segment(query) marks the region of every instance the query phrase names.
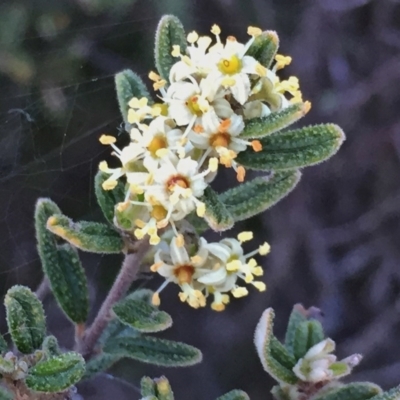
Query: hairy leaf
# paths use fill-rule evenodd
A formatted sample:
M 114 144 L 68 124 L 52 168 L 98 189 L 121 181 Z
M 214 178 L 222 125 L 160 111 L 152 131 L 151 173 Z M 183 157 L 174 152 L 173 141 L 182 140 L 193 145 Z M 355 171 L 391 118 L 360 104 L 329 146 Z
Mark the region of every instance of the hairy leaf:
M 179 60 L 171 54 L 174 45 L 178 45 L 182 54 L 185 53 L 187 45 L 185 33 L 183 26 L 177 17 L 170 15 L 166 15 L 161 18 L 157 28 L 155 42 L 155 63 L 160 76 L 167 81 L 169 80 L 169 73 L 172 66 Z
M 267 68 L 270 68 L 273 62 L 279 46 L 279 39 L 277 33 L 274 31 L 263 31 L 260 35 L 256 37 L 254 41 L 249 48 L 246 54 L 255 58 L 261 64 Z
M 119 233 L 107 225 L 95 222 L 82 221 L 75 223 L 64 215 L 58 214 L 50 217 L 47 222 L 47 227 L 51 232 L 67 241 L 79 249 L 90 252 L 106 254 L 115 253 L 120 253 L 124 247 L 124 243 Z
M 271 343 L 273 339 L 273 325 L 274 311 L 269 307 L 263 314 L 256 328 L 254 339 L 255 346 L 261 362 L 266 372 L 279 382 L 291 384 L 297 383 L 298 379 L 292 371 L 284 366 L 276 359 L 272 355 Z
M 57 338 L 51 335 L 52 336 L 47 336 L 44 340 L 42 346 L 42 350 L 49 356 L 56 356 L 61 354 L 61 351 L 59 347 Z
M 325 339 L 322 326 L 319 321 L 313 320 L 306 321 L 300 322 L 297 326 L 294 337 L 293 346 L 293 353 L 296 359 L 297 360 L 303 357 L 311 347 Z
M 296 363 L 295 359 L 287 350 L 275 336 L 272 336 L 271 341 L 271 354 L 273 358 L 277 360 L 280 364 L 287 368 L 287 369 L 292 370 Z
M 285 171 L 273 172 L 269 177 L 258 177 L 250 181 L 244 183 L 219 195 L 219 198 L 233 217 L 235 221 L 245 220 L 266 210 L 275 204 L 293 190 L 299 181 L 301 176 L 300 172 L 295 169 L 290 171 Z
M 128 104 L 131 99 L 135 97 L 138 98 L 147 97 L 145 98 L 150 99 L 150 95 L 144 83 L 140 77 L 135 73 L 128 69 L 115 74 L 115 83 L 118 101 L 120 110 L 124 120 L 126 123 L 128 120 L 128 112 L 129 108 Z
M 129 325 L 138 331 L 143 333 L 152 332 L 156 332 L 164 330 L 168 328 L 172 325 L 172 318 L 166 312 L 158 310 L 158 308 L 143 300 L 127 298 L 123 300 L 115 305 L 112 309 L 120 321 L 127 325 Z
M 68 244 L 60 245 L 57 244 L 58 237 L 56 236 L 47 229 L 47 222 L 50 217 L 55 214 L 61 214 L 60 210 L 55 203 L 48 199 L 41 199 L 36 203 L 35 216 L 35 225 L 38 249 L 38 252 L 42 263 L 42 267 L 49 281 L 51 288 L 58 303 L 70 320 L 78 324 L 84 322 L 87 317 L 89 306 L 87 281 L 86 276 L 78 255 L 74 248 Z
M 8 328 L 12 338 L 19 351 L 26 354 L 31 353 L 35 350 L 41 347 L 46 331 L 45 317 L 42 304 L 30 289 L 24 286 L 16 285 L 9 289 L 5 297 L 4 303 L 6 308 L 7 320 Z
M 111 339 L 107 342 L 104 348 L 105 352 L 131 358 L 136 360 L 161 366 L 171 367 L 186 366 L 190 366 L 199 363 L 203 357 L 199 349 L 183 343 L 150 337 L 140 336 L 138 337 L 127 337 Z
M 367 400 L 376 397 L 373 397 L 383 391 L 377 385 L 370 383 L 366 382 L 364 383 L 354 383 L 348 384 L 325 393 L 318 394 L 312 397 L 312 400 Z
M 156 385 L 157 396 L 158 400 L 174 400 L 174 395 L 172 389 L 168 380 L 166 377 L 163 376 L 159 378 L 155 378 L 154 381 Z
M 292 355 L 294 354 L 293 349 L 296 330 L 299 324 L 308 320 L 307 312 L 301 304 L 296 304 L 293 308 L 289 320 L 286 332 L 285 339 L 285 345 L 288 350 Z
M 156 391 L 156 386 L 154 380 L 149 377 L 146 376 L 142 377 L 140 384 L 141 384 L 141 396 L 145 398 L 147 398 L 149 396 L 156 396 L 157 392 Z
M 273 112 L 267 116 L 258 118 L 249 119 L 246 123 L 244 130 L 240 134 L 240 138 L 252 139 L 263 138 L 287 127 L 301 118 L 306 114 L 308 107 L 305 103 L 296 103 L 279 111 Z
M 101 187 L 103 183 L 110 175 L 101 171 L 98 171 L 95 177 L 95 192 L 98 203 L 105 217 L 109 223 L 113 225 L 114 213 L 115 205 L 119 203 L 124 201 L 125 193 L 125 189 L 124 184 L 122 180 L 118 180 L 117 186 L 112 190 L 105 190 Z
M 400 386 L 397 387 L 392 389 L 388 391 L 381 394 L 379 394 L 371 398 L 371 400 L 399 400 L 400 398 Z
M 305 167 L 319 163 L 329 158 L 337 152 L 345 138 L 343 131 L 337 125 L 331 124 L 322 124 L 300 129 L 276 133 L 268 136 L 261 140 L 262 150 L 257 152 L 250 148 L 238 154 L 236 161 L 246 167 L 251 169 L 268 171 L 273 170 L 279 170 Z
M 229 229 L 233 226 L 234 222 L 233 217 L 224 204 L 219 198 L 217 193 L 209 187 L 207 187 L 204 192 L 204 195 L 199 199 L 204 202 L 206 207 L 204 218 L 212 229 L 215 231 L 224 231 Z
M 80 354 L 73 352 L 70 352 L 51 358 L 36 365 L 30 369 L 26 378 L 26 385 L 31 389 L 40 392 L 58 392 L 66 389 L 80 381 L 85 371 L 85 362 L 83 358 Z
M 0 356 L 0 374 L 9 374 L 13 372 L 14 370 L 14 362 L 8 359 L 6 359 Z
M 97 374 L 105 371 L 112 367 L 113 365 L 121 359 L 121 357 L 117 355 L 114 355 L 103 352 L 93 357 L 86 363 L 86 367 L 85 372 L 82 378 L 82 380 L 90 379 Z
M 0 333 L 0 354 L 5 353 L 3 352 L 7 352 L 8 348 L 8 345 L 6 341 L 2 335 Z
M 235 389 L 217 398 L 216 400 L 250 400 L 250 398 L 247 394 L 247 393 L 241 390 L 239 390 Z

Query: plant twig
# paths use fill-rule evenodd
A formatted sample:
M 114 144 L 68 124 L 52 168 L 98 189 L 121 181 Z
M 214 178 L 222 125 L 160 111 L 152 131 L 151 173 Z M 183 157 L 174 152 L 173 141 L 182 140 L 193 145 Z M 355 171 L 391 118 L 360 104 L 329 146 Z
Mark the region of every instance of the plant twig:
M 39 300 L 44 301 L 47 296 L 51 291 L 50 284 L 48 279 L 47 276 L 44 276 L 42 280 L 35 293 Z
M 141 261 L 149 248 L 149 244 L 147 240 L 142 240 L 138 245 L 135 252 L 126 254 L 120 271 L 114 283 L 102 305 L 92 325 L 89 327 L 84 336 L 79 349 L 82 354 L 87 357 L 92 353 L 99 338 L 109 322 L 113 305 L 124 297 L 137 275 Z

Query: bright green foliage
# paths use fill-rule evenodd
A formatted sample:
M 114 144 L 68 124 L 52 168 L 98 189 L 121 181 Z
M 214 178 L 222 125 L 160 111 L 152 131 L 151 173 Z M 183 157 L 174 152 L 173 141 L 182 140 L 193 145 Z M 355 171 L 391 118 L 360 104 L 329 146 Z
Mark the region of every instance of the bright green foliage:
M 117 186 L 112 190 L 105 190 L 101 187 L 103 183 L 110 175 L 101 171 L 98 171 L 95 177 L 95 192 L 98 203 L 105 217 L 110 224 L 113 225 L 114 213 L 115 205 L 123 201 L 125 196 L 125 189 L 124 184 L 122 180 L 118 180 Z
M 294 354 L 293 350 L 296 330 L 300 323 L 304 322 L 308 320 L 307 310 L 300 304 L 296 304 L 293 308 L 289 320 L 286 332 L 285 339 L 285 345 L 288 350 L 291 354 Z
M 172 15 L 166 15 L 161 18 L 157 28 L 155 42 L 155 63 L 160 76 L 167 81 L 169 81 L 169 73 L 172 65 L 178 61 L 176 57 L 173 57 L 171 53 L 174 45 L 178 45 L 182 54 L 184 54 L 187 46 L 184 28 L 178 18 Z
M 267 68 L 270 68 L 273 61 L 278 50 L 279 44 L 279 39 L 277 33 L 274 31 L 264 31 L 261 35 L 257 36 L 252 44 L 248 50 L 246 54 L 253 57 L 264 66 Z
M 159 378 L 155 378 L 154 380 L 149 377 L 144 376 L 141 380 L 141 394 L 143 399 L 150 400 L 174 400 L 174 395 L 172 391 L 171 387 L 167 378 L 163 376 Z
M 222 396 L 219 397 L 215 400 L 250 400 L 249 396 L 244 391 L 238 390 L 233 390 L 227 393 Z
M 223 202 L 226 208 L 232 215 L 235 221 L 245 220 L 266 210 L 278 202 L 295 188 L 301 177 L 301 173 L 295 169 L 290 171 L 285 171 L 273 172 L 269 177 L 258 177 L 250 181 L 244 183 L 219 195 L 219 199 Z
M 202 359 L 202 355 L 199 349 L 192 346 L 182 343 L 168 340 L 142 336 L 136 337 L 131 337 L 119 337 L 108 341 L 104 347 L 104 351 L 108 353 L 130 358 L 147 363 L 168 367 L 190 366 L 199 363 Z
M 44 353 L 51 357 L 53 356 L 57 356 L 61 354 L 61 351 L 59 347 L 57 338 L 51 335 L 45 338 L 42 345 L 42 349 Z
M 42 304 L 30 289 L 24 286 L 16 285 L 9 289 L 5 297 L 4 303 L 6 308 L 7 320 L 8 328 L 12 338 L 19 351 L 26 354 L 31 353 L 35 350 L 41 347 L 46 331 L 45 317 Z
M 377 395 L 371 398 L 371 400 L 400 400 L 400 386 L 397 387 L 392 389 L 384 393 L 380 394 Z
M 262 150 L 257 152 L 250 148 L 245 151 L 238 154 L 236 161 L 246 167 L 252 169 L 265 171 L 298 168 L 314 165 L 327 159 L 336 153 L 345 139 L 344 133 L 337 125 L 331 124 L 321 124 L 300 129 L 283 132 L 279 132 L 268 136 L 261 140 Z
M 76 323 L 82 323 L 86 320 L 89 306 L 87 282 L 85 273 L 79 259 L 77 252 L 69 244 L 59 245 L 57 243 L 58 237 L 56 236 L 47 229 L 47 222 L 50 217 L 55 214 L 62 213 L 55 203 L 48 199 L 39 199 L 36 205 L 35 216 L 35 225 L 38 248 L 39 255 L 41 259 L 43 269 L 49 280 L 52 291 L 59 305 L 70 319 Z
M 368 382 L 362 383 L 353 383 L 336 388 L 337 389 L 329 390 L 326 394 L 324 391 L 320 394 L 318 394 L 311 399 L 314 400 L 367 400 L 372 398 L 383 391 L 376 385 Z
M 294 355 L 297 360 L 303 357 L 311 347 L 325 339 L 322 326 L 319 321 L 313 320 L 309 321 L 304 321 L 299 323 L 296 329 L 294 338 L 293 347 L 293 351 Z
M 218 195 L 211 187 L 207 187 L 205 190 L 203 195 L 200 200 L 204 202 L 206 207 L 204 218 L 212 229 L 215 231 L 224 231 L 229 229 L 233 226 L 234 222 L 233 217 L 224 204 L 220 199 Z
M 270 345 L 272 357 L 285 367 L 290 370 L 295 366 L 296 362 L 296 360 L 287 350 L 275 336 L 272 336 Z
M 143 377 L 142 378 L 140 383 L 141 387 L 141 393 L 142 397 L 154 396 L 155 397 L 157 393 L 156 390 L 156 385 L 154 381 L 149 377 L 145 376 Z
M 121 357 L 117 355 L 114 355 L 106 353 L 100 353 L 89 360 L 86 364 L 86 369 L 82 379 L 89 379 L 101 372 L 108 370 L 113 365 L 121 359 Z
M 40 392 L 58 392 L 66 389 L 80 381 L 85 371 L 85 362 L 83 358 L 80 354 L 73 352 L 69 352 L 58 356 L 53 357 L 36 365 L 30 369 L 26 378 L 26 385 L 32 390 Z
M 156 332 L 164 330 L 168 328 L 172 325 L 172 318 L 166 312 L 158 310 L 158 308 L 150 304 L 147 301 L 143 300 L 127 298 L 116 304 L 112 309 L 120 321 L 132 327 L 138 331 L 143 333 L 150 332 Z
M 247 121 L 244 129 L 240 135 L 241 138 L 252 139 L 262 138 L 285 128 L 292 124 L 301 118 L 306 114 L 307 106 L 303 103 L 295 103 L 279 111 L 273 112 L 267 116 L 258 118 L 254 118 Z
M 299 380 L 292 371 L 286 367 L 274 357 L 272 353 L 273 331 L 273 325 L 274 311 L 269 307 L 263 314 L 257 326 L 255 333 L 254 341 L 258 355 L 266 372 L 279 382 L 284 383 L 293 384 Z M 276 345 L 274 351 L 276 356 Z
M 9 374 L 13 372 L 14 370 L 14 362 L 10 360 L 5 359 L 2 357 L 0 357 L 0 374 Z
M 150 95 L 144 83 L 140 77 L 135 73 L 128 69 L 115 74 L 115 84 L 119 106 L 122 115 L 125 122 L 127 122 L 128 111 L 129 109 L 128 103 L 133 97 L 140 98 L 145 97 L 150 100 Z
M 0 400 L 13 400 L 13 395 L 6 389 L 0 386 Z
M 61 214 L 50 216 L 47 222 L 47 227 L 51 232 L 67 241 L 76 247 L 84 251 L 107 254 L 116 253 L 120 253 L 124 247 L 124 243 L 120 235 L 112 228 L 105 224 L 94 222 L 82 221 L 75 223 L 67 217 Z
M 2 335 L 0 333 L 0 354 L 5 353 L 3 352 L 7 352 L 8 348 L 8 345 L 6 341 Z

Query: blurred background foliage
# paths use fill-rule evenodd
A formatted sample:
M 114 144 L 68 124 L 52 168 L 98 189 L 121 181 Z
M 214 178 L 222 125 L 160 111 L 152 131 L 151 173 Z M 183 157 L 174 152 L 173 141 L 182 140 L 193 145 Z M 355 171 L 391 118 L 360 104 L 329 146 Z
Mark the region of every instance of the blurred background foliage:
M 252 344 L 253 330 L 262 311 L 272 305 L 277 312 L 276 327 L 279 336 L 294 302 L 321 307 L 328 334 L 339 343 L 339 357 L 358 351 L 366 356 L 351 379 L 370 379 L 387 388 L 400 382 L 400 178 L 400 1 L 396 0 L 86 0 L 2 0 L 0 11 L 0 289 L 3 294 L 13 283 L 25 284 L 34 289 L 40 282 L 42 274 L 36 252 L 32 218 L 35 200 L 41 196 L 49 196 L 72 218 L 100 219 L 100 214 L 94 201 L 93 178 L 99 161 L 110 154 L 96 141 L 103 132 L 118 135 L 123 140 L 112 75 L 125 68 L 132 68 L 145 79 L 153 64 L 153 39 L 156 26 L 161 14 L 172 13 L 180 17 L 188 31 L 194 29 L 207 34 L 212 23 L 218 23 L 225 35 L 232 34 L 245 41 L 247 25 L 277 30 L 281 39 L 281 53 L 292 55 L 294 60 L 286 74 L 299 76 L 305 99 L 312 100 L 313 110 L 302 123 L 335 122 L 347 133 L 347 140 L 338 155 L 326 163 L 306 170 L 298 188 L 272 210 L 237 227 L 254 230 L 258 241 L 269 240 L 273 251 L 265 262 L 267 294 L 252 293 L 247 299 L 232 303 L 224 313 L 219 314 L 207 309 L 193 310 L 180 303 L 172 285 L 164 294 L 162 306 L 173 315 L 174 327 L 163 336 L 191 343 L 204 351 L 204 362 L 199 366 L 171 371 L 124 361 L 114 368 L 116 374 L 130 383 L 104 375 L 79 389 L 85 399 L 139 399 L 137 388 L 140 376 L 167 374 L 179 399 L 207 400 L 237 387 L 247 391 L 253 399 L 267 399 L 272 384 L 263 371 Z M 98 306 L 119 267 L 119 258 L 81 254 L 91 281 L 91 300 Z M 71 346 L 72 331 L 65 318 L 58 312 L 53 299 L 47 298 L 50 331 L 60 337 L 65 346 Z M 220 191 L 233 184 L 233 176 L 227 172 L 215 185 Z M 160 280 L 147 278 L 140 285 L 156 288 Z M 1 317 L 3 333 L 6 328 Z

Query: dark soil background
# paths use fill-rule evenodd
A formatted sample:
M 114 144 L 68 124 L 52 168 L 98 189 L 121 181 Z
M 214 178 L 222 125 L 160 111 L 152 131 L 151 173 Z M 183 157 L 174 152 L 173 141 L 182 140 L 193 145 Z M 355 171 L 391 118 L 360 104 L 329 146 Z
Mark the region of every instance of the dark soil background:
M 114 369 L 118 379 L 105 375 L 78 388 L 85 399 L 138 399 L 137 385 L 142 374 L 170 377 L 177 399 L 210 400 L 236 387 L 247 391 L 254 400 L 269 399 L 272 382 L 263 371 L 252 344 L 253 330 L 263 310 L 271 305 L 276 311 L 276 333 L 281 337 L 292 305 L 298 302 L 323 309 L 326 331 L 338 344 L 338 355 L 342 358 L 356 351 L 366 356 L 351 378 L 355 380 L 371 380 L 388 388 L 400 383 L 400 173 L 400 2 L 395 0 L 138 0 L 1 0 L 0 11 L 0 289 L 2 294 L 14 283 L 25 284 L 34 289 L 40 284 L 42 274 L 35 246 L 32 215 L 36 198 L 50 196 L 70 217 L 100 220 L 101 216 L 95 202 L 92 184 L 98 162 L 110 154 L 97 140 L 101 133 L 117 134 L 121 121 L 114 93 L 113 74 L 125 68 L 132 68 L 145 79 L 153 64 L 152 56 L 154 32 L 161 14 L 172 13 L 180 17 L 187 29 L 207 33 L 214 22 L 221 26 L 223 35 L 231 34 L 245 41 L 247 25 L 277 30 L 281 39 L 281 53 L 293 55 L 293 64 L 283 73 L 299 77 L 305 99 L 313 101 L 312 111 L 299 125 L 333 121 L 344 129 L 348 137 L 338 155 L 324 164 L 304 170 L 302 181 L 294 192 L 265 214 L 244 223 L 237 229 L 254 229 L 259 241 L 268 240 L 273 248 L 265 262 L 267 293 L 252 292 L 248 298 L 233 302 L 224 313 L 215 313 L 209 309 L 193 310 L 180 303 L 175 288 L 171 286 L 164 294 L 162 306 L 173 315 L 174 326 L 162 336 L 188 342 L 203 349 L 204 363 L 191 368 L 168 370 L 127 361 L 120 362 Z M 97 307 L 118 270 L 120 258 L 81 254 L 91 282 L 91 298 Z M 58 336 L 65 346 L 71 346 L 72 329 L 50 296 L 46 301 L 50 331 Z M 221 190 L 233 183 L 232 174 L 227 175 L 215 189 Z M 139 284 L 156 288 L 161 281 L 156 278 Z M 1 330 L 5 332 L 4 312 L 1 308 Z

